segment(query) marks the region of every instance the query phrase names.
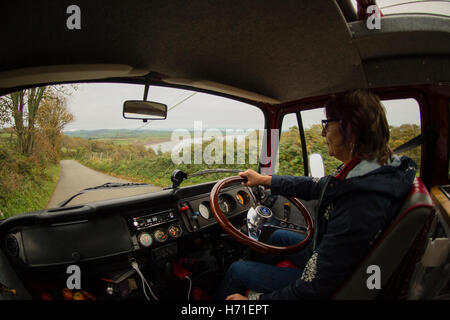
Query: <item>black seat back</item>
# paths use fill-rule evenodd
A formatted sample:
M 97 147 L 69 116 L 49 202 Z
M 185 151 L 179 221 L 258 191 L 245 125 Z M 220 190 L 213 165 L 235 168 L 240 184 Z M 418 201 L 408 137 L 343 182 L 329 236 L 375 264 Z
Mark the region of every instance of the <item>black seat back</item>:
M 374 246 L 371 251 L 361 263 L 347 281 L 333 294 L 332 299 L 403 299 L 407 297 L 408 285 L 416 263 L 420 258 L 427 234 L 434 216 L 434 206 L 430 195 L 420 179 L 416 177 L 411 191 L 403 205 L 397 217 L 380 240 Z M 372 265 L 379 266 L 381 287 L 369 289 L 367 282 L 373 271 L 368 267 Z

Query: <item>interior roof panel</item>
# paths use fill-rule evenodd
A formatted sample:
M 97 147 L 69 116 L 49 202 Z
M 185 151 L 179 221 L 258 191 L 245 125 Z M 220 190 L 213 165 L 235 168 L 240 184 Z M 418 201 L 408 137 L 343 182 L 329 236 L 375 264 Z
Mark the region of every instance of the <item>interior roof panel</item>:
M 126 1 L 113 0 L 108 2 L 76 1 L 81 10 L 81 30 L 67 30 L 66 25 L 66 8 L 73 2 L 63 1 L 18 2 L 2 4 L 0 19 L 3 45 L 0 49 L 0 71 L 45 65 L 76 64 L 124 64 L 162 74 L 170 78 L 184 78 L 213 81 L 247 90 L 283 101 L 324 93 L 331 89 L 338 90 L 365 83 L 358 52 L 351 44 L 351 34 L 344 17 L 334 0 L 237 1 Z
M 380 25 L 380 30 L 369 30 L 366 26 L 365 22 L 360 21 L 350 23 L 349 25 L 354 37 L 354 42 L 361 56 L 361 60 L 399 56 L 426 55 L 426 54 L 437 55 L 450 55 L 450 18 L 446 17 L 415 14 L 411 15 L 397 16 L 387 16 L 382 19 Z
M 382 18 L 382 30 L 368 30 L 364 21 L 347 22 L 335 0 L 297 0 L 271 1 L 231 0 L 224 2 L 209 0 L 186 1 L 182 0 L 163 1 L 113 0 L 106 2 L 81 0 L 76 2 L 81 10 L 81 30 L 67 30 L 67 8 L 72 1 L 27 1 L 1 3 L 0 24 L 2 43 L 0 50 L 0 78 L 3 88 L 8 88 L 8 71 L 44 66 L 104 64 L 125 65 L 161 76 L 169 83 L 174 79 L 186 79 L 191 83 L 216 83 L 241 89 L 281 103 L 361 87 L 372 87 L 375 83 L 387 86 L 402 83 L 423 83 L 423 78 L 430 81 L 447 80 L 446 67 L 433 77 L 434 67 L 420 67 L 432 77 L 423 77 L 421 73 L 397 69 L 401 64 L 414 68 L 419 60 L 409 60 L 404 63 L 394 62 L 405 57 L 422 57 L 431 61 L 434 56 L 448 65 L 450 49 L 450 18 L 426 15 L 397 15 Z M 376 65 L 383 66 L 385 72 L 380 73 Z M 395 67 L 389 71 L 389 66 L 393 62 Z M 10 87 L 21 87 L 16 83 Z M 411 76 L 405 79 L 406 72 Z

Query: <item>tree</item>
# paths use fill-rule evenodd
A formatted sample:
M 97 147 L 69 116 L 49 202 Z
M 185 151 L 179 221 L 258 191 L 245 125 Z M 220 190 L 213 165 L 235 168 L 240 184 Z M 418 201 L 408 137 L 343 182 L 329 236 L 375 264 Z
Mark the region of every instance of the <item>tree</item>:
M 0 102 L 3 110 L 8 110 L 14 122 L 14 127 L 17 138 L 18 148 L 21 153 L 27 155 L 31 154 L 33 149 L 35 121 L 38 109 L 47 87 L 39 87 L 15 92 L 3 97 Z
M 36 123 L 39 110 L 43 101 L 59 101 L 64 104 L 69 93 L 67 88 L 56 86 L 45 86 L 41 87 L 27 89 L 15 92 L 0 98 L 0 124 L 12 123 L 13 125 L 17 139 L 17 145 L 19 152 L 25 155 L 29 155 L 33 152 L 36 134 Z
M 3 98 L 4 97 L 0 98 L 0 127 L 10 124 L 11 116 L 9 108 L 8 109 L 4 103 L 3 105 L 2 101 L 5 99 Z
M 62 133 L 63 129 L 66 125 L 74 120 L 74 115 L 67 109 L 66 100 L 61 98 L 59 99 L 45 99 L 39 109 L 37 120 L 38 130 L 36 134 L 45 139 L 46 139 L 51 149 L 52 158 L 55 162 L 59 156 L 59 152 L 61 148 L 62 140 Z

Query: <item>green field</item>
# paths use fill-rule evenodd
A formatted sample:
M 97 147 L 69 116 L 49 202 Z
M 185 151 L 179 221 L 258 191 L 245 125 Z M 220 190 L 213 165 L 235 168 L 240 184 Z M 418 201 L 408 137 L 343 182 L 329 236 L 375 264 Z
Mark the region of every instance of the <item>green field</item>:
M 142 130 L 120 129 L 101 129 L 99 130 L 86 130 L 68 131 L 64 132 L 64 135 L 74 137 L 78 137 L 86 139 L 122 139 L 143 140 L 157 138 L 166 138 L 170 139 L 173 130 Z
M 65 136 L 81 138 L 87 140 L 94 140 L 100 142 L 111 143 L 115 145 L 129 145 L 142 146 L 168 141 L 171 139 L 172 131 L 164 130 L 134 130 L 122 129 L 118 130 L 106 129 L 100 130 L 81 130 L 65 132 Z

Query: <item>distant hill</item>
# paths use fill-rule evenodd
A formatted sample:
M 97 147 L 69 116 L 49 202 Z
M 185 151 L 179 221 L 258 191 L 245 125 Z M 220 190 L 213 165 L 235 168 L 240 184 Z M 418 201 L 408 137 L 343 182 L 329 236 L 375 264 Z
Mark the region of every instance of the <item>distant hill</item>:
M 110 139 L 131 138 L 154 137 L 170 136 L 173 130 L 172 129 L 162 130 L 146 130 L 124 129 L 99 129 L 97 130 L 82 130 L 68 131 L 64 131 L 64 135 L 74 137 L 78 137 L 86 139 Z
M 178 128 L 168 128 L 166 129 L 147 129 L 143 130 L 129 129 L 108 129 L 86 130 L 64 131 L 64 135 L 73 137 L 77 137 L 87 139 L 116 139 L 139 138 L 171 137 L 173 131 Z M 227 128 L 217 128 L 225 136 Z M 208 130 L 210 128 L 204 128 L 204 130 Z M 188 130 L 192 133 L 194 130 Z M 243 130 L 247 130 L 245 127 Z

